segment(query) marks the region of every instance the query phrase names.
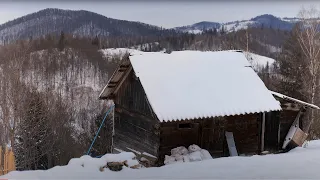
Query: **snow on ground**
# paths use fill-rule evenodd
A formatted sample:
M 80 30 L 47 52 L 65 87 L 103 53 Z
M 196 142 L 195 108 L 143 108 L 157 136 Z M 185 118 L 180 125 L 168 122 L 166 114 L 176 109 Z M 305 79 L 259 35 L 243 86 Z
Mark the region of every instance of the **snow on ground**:
M 204 31 L 203 30 L 194 29 L 186 31 L 191 34 L 200 34 Z
M 246 56 L 248 60 L 251 64 L 254 70 L 259 71 L 260 71 L 262 67 L 266 67 L 267 63 L 268 64 L 270 69 L 269 69 L 271 72 L 272 68 L 273 63 L 274 65 L 275 60 L 271 58 L 252 53 L 246 53 L 245 51 Z
M 256 22 L 248 20 L 247 20 L 243 21 L 238 21 L 226 23 L 223 25 L 226 31 L 229 32 L 240 31 L 238 30 L 246 29 L 252 24 Z
M 285 21 L 295 23 L 301 21 L 301 19 L 299 18 L 288 18 L 284 17 L 286 18 L 281 18 L 282 21 Z
M 130 53 L 138 53 L 143 52 L 135 49 L 125 48 L 109 48 L 107 49 L 101 49 L 100 52 L 102 52 L 105 58 L 111 58 L 119 56 L 121 59 L 125 54 Z
M 100 159 L 96 159 L 86 156 L 71 160 L 68 166 L 58 166 L 46 171 L 36 171 L 12 172 L 4 176 L 0 176 L 0 180 L 5 178 L 12 179 L 79 179 L 83 180 L 100 179 L 150 179 L 154 180 L 161 179 L 320 179 L 319 166 L 320 168 L 320 140 L 315 141 L 311 141 L 306 148 L 297 148 L 287 153 L 261 156 L 256 155 L 249 157 L 231 157 L 208 160 L 196 162 L 173 164 L 160 167 L 137 169 L 124 168 L 121 172 L 113 172 L 107 169 L 101 173 L 98 168 L 112 158 L 119 159 L 113 155 L 105 155 Z M 123 160 L 131 157 L 130 153 L 126 153 L 126 157 L 120 156 Z
M 270 45 L 266 45 L 266 46 L 269 50 L 271 53 L 277 53 L 281 52 L 281 48 L 279 47 L 273 46 L 269 44 Z
M 135 49 L 141 51 L 142 51 L 147 48 L 152 48 L 152 46 L 158 46 L 159 44 L 159 42 L 154 42 L 150 43 L 147 43 L 133 46 L 128 49 Z

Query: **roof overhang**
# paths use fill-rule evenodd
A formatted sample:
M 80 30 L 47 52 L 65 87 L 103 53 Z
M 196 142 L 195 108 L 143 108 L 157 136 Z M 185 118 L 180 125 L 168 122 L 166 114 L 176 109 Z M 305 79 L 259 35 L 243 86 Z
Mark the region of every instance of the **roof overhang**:
M 274 95 L 276 97 L 289 101 L 299 104 L 304 107 L 309 108 L 316 109 L 320 109 L 319 107 L 313 104 L 308 103 L 294 98 L 287 96 L 277 92 L 271 91 L 270 91 L 272 95 Z
M 109 80 L 107 84 L 103 89 L 99 96 L 99 99 L 113 99 L 114 94 L 116 94 L 119 89 L 121 85 L 132 70 L 132 66 L 129 60 L 129 58 L 125 58 L 120 64 Z

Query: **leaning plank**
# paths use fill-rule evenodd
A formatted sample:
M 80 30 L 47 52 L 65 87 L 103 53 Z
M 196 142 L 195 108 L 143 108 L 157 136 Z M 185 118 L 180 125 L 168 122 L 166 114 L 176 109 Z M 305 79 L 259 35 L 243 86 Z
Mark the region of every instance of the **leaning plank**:
M 231 156 L 238 156 L 238 155 L 234 139 L 233 134 L 232 132 L 227 132 L 226 130 L 225 134 L 227 142 L 230 155 Z
M 294 122 L 292 124 L 289 130 L 289 131 L 286 136 L 283 144 L 282 149 L 285 149 L 292 140 L 297 130 L 298 128 L 299 130 L 299 121 L 300 117 L 303 113 L 303 111 L 305 110 L 301 109 L 296 117 Z

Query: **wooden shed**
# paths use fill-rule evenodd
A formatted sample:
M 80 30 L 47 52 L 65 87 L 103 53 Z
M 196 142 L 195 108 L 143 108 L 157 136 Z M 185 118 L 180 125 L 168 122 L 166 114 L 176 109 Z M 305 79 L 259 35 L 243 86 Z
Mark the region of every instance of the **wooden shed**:
M 297 146 L 301 146 L 307 138 L 308 132 L 303 132 L 302 130 L 303 120 L 306 120 L 307 117 L 303 117 L 308 109 L 320 110 L 318 106 L 299 100 L 277 92 L 270 91 L 275 98 L 279 101 L 281 105 L 282 111 L 273 112 L 269 112 L 265 114 L 265 135 L 264 140 L 265 150 L 272 152 L 285 151 L 289 150 Z
M 272 127 L 264 131 L 263 125 L 267 113 L 281 111 L 280 103 L 274 97 L 251 67 L 242 51 L 229 51 L 208 52 L 192 51 L 175 51 L 171 53 L 151 52 L 136 53 L 123 60 L 101 93 L 99 98 L 113 100 L 115 104 L 113 151 L 132 151 L 141 153 L 155 158 L 159 165 L 163 163 L 164 155 L 169 154 L 171 149 L 180 146 L 187 146 L 195 144 L 209 151 L 213 157 L 229 156 L 229 152 L 225 132 L 232 132 L 238 154 L 259 154 L 264 148 L 264 139 L 275 131 Z

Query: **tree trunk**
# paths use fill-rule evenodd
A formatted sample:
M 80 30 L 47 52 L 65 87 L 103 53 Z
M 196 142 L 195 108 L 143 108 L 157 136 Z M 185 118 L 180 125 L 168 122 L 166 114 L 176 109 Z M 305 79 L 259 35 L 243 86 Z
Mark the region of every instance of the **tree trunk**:
M 310 119 L 307 120 L 306 127 L 304 128 L 304 132 L 307 133 L 309 133 L 310 128 L 313 123 L 313 122 L 315 118 L 314 110 L 312 108 L 310 114 Z M 316 79 L 314 76 L 312 79 L 311 95 L 311 102 L 309 103 L 313 104 L 315 103 L 315 99 L 316 85 Z

